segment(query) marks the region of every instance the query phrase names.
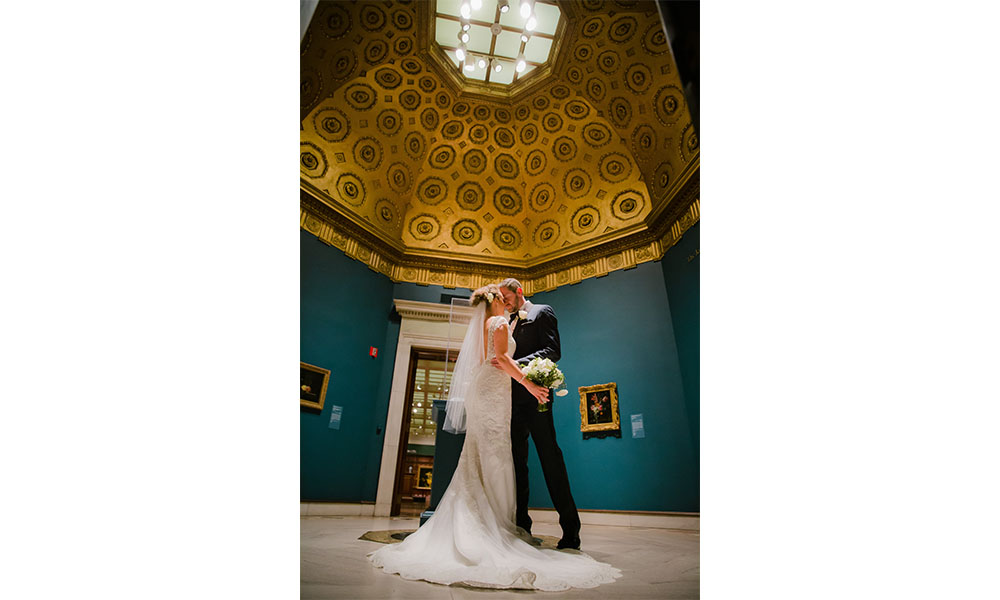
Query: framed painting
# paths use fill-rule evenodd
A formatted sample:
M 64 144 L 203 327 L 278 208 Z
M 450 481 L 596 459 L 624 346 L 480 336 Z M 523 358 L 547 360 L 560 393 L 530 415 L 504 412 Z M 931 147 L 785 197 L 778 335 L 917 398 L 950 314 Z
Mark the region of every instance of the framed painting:
M 616 382 L 578 388 L 580 396 L 581 430 L 587 438 L 587 434 L 602 433 L 601 437 L 608 435 L 615 435 L 620 438 L 620 420 Z
M 300 406 L 304 406 L 317 409 L 322 410 L 330 374 L 330 370 L 305 363 L 300 361 Z
M 415 489 L 430 490 L 432 485 L 432 480 L 433 466 L 422 465 L 418 467 L 416 483 L 414 486 Z

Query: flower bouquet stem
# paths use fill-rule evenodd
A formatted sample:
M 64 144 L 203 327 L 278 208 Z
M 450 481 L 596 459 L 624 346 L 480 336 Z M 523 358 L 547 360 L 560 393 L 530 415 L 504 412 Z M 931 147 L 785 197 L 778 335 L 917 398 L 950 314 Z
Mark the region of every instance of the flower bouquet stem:
M 536 357 L 521 369 L 527 379 L 550 390 L 550 398 L 557 396 L 564 396 L 569 393 L 565 386 L 565 379 L 557 364 L 550 360 Z M 538 402 L 537 412 L 545 412 L 550 410 L 551 401 L 543 403 Z

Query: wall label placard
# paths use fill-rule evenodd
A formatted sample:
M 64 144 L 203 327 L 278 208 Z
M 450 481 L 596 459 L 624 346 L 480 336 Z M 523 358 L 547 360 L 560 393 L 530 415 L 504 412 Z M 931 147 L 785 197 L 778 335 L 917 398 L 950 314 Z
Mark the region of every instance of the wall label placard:
M 341 422 L 342 416 L 343 406 L 331 405 L 331 414 L 330 418 L 329 427 L 331 429 L 339 430 Z
M 640 414 L 631 414 L 632 438 L 644 438 L 644 431 L 643 416 L 640 412 Z

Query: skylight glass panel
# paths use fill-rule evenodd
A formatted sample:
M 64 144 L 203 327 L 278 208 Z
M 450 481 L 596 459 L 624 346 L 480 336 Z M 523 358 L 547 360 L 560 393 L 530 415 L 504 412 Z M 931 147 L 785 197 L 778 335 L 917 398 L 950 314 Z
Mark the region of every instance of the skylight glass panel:
M 444 14 L 456 17 L 460 17 L 460 2 L 456 0 L 438 0 L 437 5 L 437 13 Z
M 480 19 L 492 22 L 494 18 L 497 8 L 497 0 L 483 0 L 481 9 L 473 11 L 473 18 L 479 17 Z
M 435 40 L 440 46 L 454 47 L 459 43 L 458 36 L 460 29 L 460 22 L 437 17 L 436 22 Z
M 488 27 L 477 25 L 471 25 L 469 32 L 470 36 L 470 40 L 467 44 L 468 49 L 474 52 L 489 53 L 491 43 L 493 37 Z
M 549 57 L 549 53 L 552 43 L 551 39 L 532 36 L 525 45 L 524 52 L 525 58 L 529 61 L 539 63 L 544 63 Z
M 510 0 L 510 9 L 506 13 L 502 13 L 499 21 L 501 25 L 522 29 L 525 21 L 525 19 L 520 16 L 520 0 Z
M 513 82 L 514 68 L 515 66 L 513 62 L 501 60 L 499 62 L 503 69 L 499 72 L 493 71 L 490 75 L 490 81 L 496 83 L 507 85 Z
M 550 60 L 554 34 L 558 29 L 562 13 L 557 5 L 540 2 L 526 2 L 522 5 L 522 0 L 509 0 L 510 11 L 499 13 L 497 0 L 482 0 L 482 6 L 477 9 L 471 8 L 471 0 L 436 0 L 435 40 L 464 78 L 504 85 L 509 85 Z M 517 60 L 521 58 L 536 65 L 529 65 L 519 74 L 514 67 Z M 466 59 L 459 62 L 455 51 L 459 46 L 463 48 Z M 533 31 L 526 31 L 525 26 L 532 20 L 535 24 Z M 522 6 L 531 7 L 528 15 L 521 15 Z M 462 42 L 459 36 L 465 30 L 469 40 Z M 463 4 L 467 3 L 465 17 L 461 17 Z M 502 67 L 499 73 L 494 68 L 498 63 Z M 527 43 L 522 41 L 522 35 L 526 35 Z M 481 57 L 487 63 L 481 66 Z
M 503 31 L 497 38 L 494 54 L 497 56 L 507 57 L 512 59 L 517 57 L 520 50 L 521 41 L 518 33 L 507 31 Z
M 535 32 L 551 35 L 555 34 L 561 12 L 559 8 L 553 5 L 541 3 L 535 3 L 534 10 L 537 21 Z

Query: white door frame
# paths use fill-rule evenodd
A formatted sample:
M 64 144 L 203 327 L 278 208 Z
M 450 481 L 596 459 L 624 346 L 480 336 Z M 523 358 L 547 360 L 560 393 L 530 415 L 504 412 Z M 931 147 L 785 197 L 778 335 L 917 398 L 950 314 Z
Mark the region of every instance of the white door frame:
M 394 299 L 395 306 L 402 319 L 396 351 L 379 476 L 374 516 L 390 516 L 396 471 L 411 349 L 415 347 L 442 350 L 450 349 L 456 353 L 460 347 L 472 312 L 471 307 L 450 307 L 449 305 Z

